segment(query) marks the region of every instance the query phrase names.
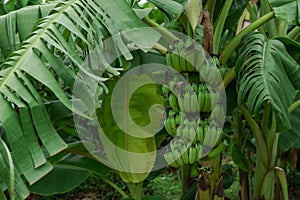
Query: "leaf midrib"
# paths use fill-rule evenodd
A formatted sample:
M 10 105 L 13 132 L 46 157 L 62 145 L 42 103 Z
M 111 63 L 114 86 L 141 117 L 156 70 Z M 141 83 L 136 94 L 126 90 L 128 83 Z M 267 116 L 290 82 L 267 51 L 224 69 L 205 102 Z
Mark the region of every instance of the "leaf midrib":
M 264 42 L 263 47 L 263 51 L 262 62 L 263 66 L 261 68 L 261 72 L 263 79 L 264 84 L 267 91 L 267 95 L 269 96 L 270 100 L 272 100 L 271 97 L 267 82 L 265 75 L 265 57 L 267 49 L 267 43 L 269 42 Z

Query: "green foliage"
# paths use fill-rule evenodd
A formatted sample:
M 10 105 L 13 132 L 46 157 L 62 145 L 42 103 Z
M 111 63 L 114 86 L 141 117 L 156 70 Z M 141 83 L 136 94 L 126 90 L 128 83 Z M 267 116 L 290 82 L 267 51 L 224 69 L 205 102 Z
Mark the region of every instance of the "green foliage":
M 299 141 L 300 139 L 300 132 L 299 134 L 300 126 L 300 117 L 299 119 L 300 113 L 300 108 L 298 107 L 292 112 L 290 116 L 291 124 L 292 128 L 288 130 L 281 133 L 280 134 L 279 140 L 278 143 L 279 148 L 280 148 L 285 151 L 289 150 L 290 148 L 294 147 L 298 149 L 300 148 L 300 146 L 297 145 L 297 141 Z
M 151 129 L 147 132 L 142 131 L 139 126 L 144 126 L 149 124 L 149 122 L 154 123 L 150 121 L 148 114 L 145 109 L 148 111 L 151 106 L 155 104 L 159 104 L 162 105 L 162 101 L 157 92 L 156 86 L 152 84 L 146 85 L 134 91 L 133 96 L 129 99 L 131 92 L 131 88 L 137 86 L 144 80 L 151 78 L 144 75 L 134 75 L 126 79 L 124 83 L 116 86 L 116 80 L 106 82 L 111 92 L 117 87 L 118 91 L 113 91 L 120 96 L 117 98 L 125 98 L 121 101 L 117 101 L 122 104 L 114 104 L 113 109 L 117 109 L 121 121 L 117 124 L 114 119 L 111 105 L 112 94 L 110 93 L 104 96 L 102 107 L 98 115 L 99 122 L 103 131 L 107 138 L 115 144 L 115 146 L 107 146 L 104 138 L 100 136 L 101 140 L 102 141 L 110 163 L 116 163 L 124 172 L 120 172 L 122 179 L 126 182 L 138 183 L 146 179 L 150 172 L 155 162 L 155 154 L 148 154 L 155 151 L 156 147 L 155 138 L 150 131 Z M 148 153 L 142 160 L 135 157 L 132 153 Z M 128 102 L 129 112 L 121 106 L 125 103 L 122 101 Z M 138 137 L 128 135 L 128 131 L 132 133 L 135 129 L 135 133 Z M 136 163 L 132 169 L 127 167 L 132 163 Z M 135 173 L 136 168 L 144 172 L 142 173 Z M 123 152 L 118 151 L 119 148 L 128 150 Z M 131 116 L 135 125 L 131 124 L 130 120 Z M 127 128 L 124 132 L 120 127 Z M 151 120 L 154 119 L 152 115 Z
M 299 87 L 300 73 L 296 72 L 300 70 L 300 65 L 296 63 L 294 59 L 289 55 L 283 43 L 276 39 L 271 39 L 266 42 L 262 34 L 255 33 L 247 36 L 244 40 L 243 45 L 240 50 L 241 53 L 237 62 L 237 71 L 239 83 L 238 86 L 238 100 L 239 104 L 247 102 L 248 109 L 258 117 L 260 109 L 263 107 L 266 102 L 270 102 L 271 105 L 275 112 L 277 127 L 278 131 L 289 129 L 291 127 L 289 117 L 288 109 L 296 95 L 296 91 Z
M 44 177 L 30 187 L 30 191 L 36 194 L 45 195 L 47 196 L 50 195 L 62 193 L 65 193 L 71 190 L 87 179 L 89 175 L 90 174 L 86 171 L 75 169 L 61 167 L 57 166 L 59 167 L 56 167 L 49 173 Z
M 165 200 L 175 200 L 180 198 L 181 194 L 181 187 L 180 178 L 178 174 L 173 172 L 166 174 L 162 174 L 157 177 L 149 182 L 146 187 L 148 192 L 152 195 L 154 196 L 158 196 Z

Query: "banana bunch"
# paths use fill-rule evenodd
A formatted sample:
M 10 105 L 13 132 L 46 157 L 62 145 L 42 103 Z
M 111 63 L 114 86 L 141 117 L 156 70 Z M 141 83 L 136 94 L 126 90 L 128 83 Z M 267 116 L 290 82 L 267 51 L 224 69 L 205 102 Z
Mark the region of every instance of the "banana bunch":
M 177 128 L 180 124 L 181 123 L 182 113 L 180 114 L 173 110 L 170 110 L 168 114 L 168 115 L 167 119 L 166 119 L 164 124 L 165 128 L 167 131 L 169 135 L 174 136 L 177 134 Z
M 217 123 L 224 115 L 224 111 L 219 104 L 220 94 L 214 89 L 222 83 L 220 80 L 220 71 L 222 76 L 224 72 L 223 68 L 218 69 L 212 66 L 218 66 L 218 58 L 214 57 L 212 60 L 206 59 L 206 55 L 203 49 L 198 47 L 193 41 L 188 40 L 176 41 L 166 56 L 166 60 L 167 64 L 188 79 L 188 81 L 180 81 L 178 76 L 174 76 L 170 73 L 166 73 L 164 83 L 162 87 L 162 95 L 167 101 L 167 117 L 164 125 L 166 130 L 173 138 L 169 149 L 165 152 L 164 157 L 168 164 L 174 167 L 179 167 L 183 165 L 192 164 L 202 159 L 209 159 L 213 158 L 221 153 L 224 145 L 221 140 L 222 130 Z
M 181 41 L 176 41 L 169 51 L 166 56 L 167 65 L 175 69 L 176 71 L 181 72 L 193 72 L 197 70 L 202 66 L 203 62 L 205 59 L 205 53 L 202 48 L 197 48 L 197 44 L 192 40 L 179 40 Z
M 188 143 L 196 144 L 197 140 L 196 134 L 197 136 L 197 131 L 198 125 L 196 120 L 195 119 L 191 119 L 191 121 L 187 118 L 186 117 L 183 121 L 183 125 L 178 127 L 177 130 L 177 136 L 182 139 Z
M 193 164 L 201 159 L 199 157 L 201 149 L 201 145 L 197 144 L 187 147 L 185 142 L 183 141 L 185 140 L 180 140 L 178 141 L 174 141 L 171 143 L 170 144 L 170 149 L 164 155 L 164 157 L 168 164 L 174 167 L 179 167 L 184 165 Z

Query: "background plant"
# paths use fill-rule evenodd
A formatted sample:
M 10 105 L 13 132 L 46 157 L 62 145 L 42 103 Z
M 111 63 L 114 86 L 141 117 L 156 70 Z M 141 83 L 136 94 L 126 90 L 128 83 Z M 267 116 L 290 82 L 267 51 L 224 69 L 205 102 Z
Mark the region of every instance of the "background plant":
M 170 43 L 177 38 L 164 28 L 173 29 L 193 37 L 228 70 L 223 80 L 228 96 L 228 125 L 233 130 L 232 145 L 232 158 L 240 169 L 242 199 L 271 199 L 282 190 L 284 199 L 288 199 L 286 177 L 280 167 L 288 171 L 288 163 L 296 170 L 295 160 L 278 160 L 278 156 L 291 148 L 299 148 L 299 135 L 297 131 L 298 117 L 296 108 L 300 103 L 295 98 L 299 85 L 299 43 L 300 38 L 298 13 L 299 0 L 282 1 L 278 0 L 242 1 L 233 0 L 181 1 L 173 1 L 169 0 L 159 1 L 152 0 L 143 6 L 136 1 L 73 0 L 64 2 L 51 2 L 45 3 L 30 1 L 18 1 L 0 2 L 0 47 L 1 51 L 0 82 L 1 137 L 0 146 L 0 188 L 6 193 L 0 193 L 0 199 L 25 199 L 30 191 L 43 194 L 62 193 L 72 189 L 88 177 L 89 173 L 95 173 L 111 185 L 126 198 L 127 194 L 105 177 L 110 169 L 96 162 L 80 141 L 72 119 L 72 112 L 87 117 L 82 113 L 71 108 L 71 93 L 77 72 L 81 70 L 89 77 L 101 83 L 102 87 L 106 90 L 105 81 L 112 77 L 121 75 L 120 69 L 129 69 L 140 64 L 155 62 L 165 64 L 165 56 L 168 47 L 163 44 L 155 44 L 153 50 L 146 51 L 145 40 L 155 43 L 158 31 Z M 112 35 L 119 35 L 115 39 L 118 43 L 109 50 L 122 54 L 118 60 L 110 65 L 102 54 L 102 41 Z M 100 69 L 85 68 L 81 65 L 87 56 L 96 47 L 100 47 L 99 54 L 101 65 Z M 62 191 L 53 185 L 49 185 L 49 180 L 56 180 L 62 173 L 67 177 Z M 145 31 L 128 34 L 127 30 L 148 26 L 154 26 L 157 32 Z M 154 138 L 157 148 L 166 141 L 167 132 L 163 131 Z M 187 188 L 183 198 L 194 198 L 195 184 L 191 178 L 191 187 Z M 203 23 L 203 9 L 208 10 L 210 17 L 204 18 L 211 23 L 211 30 L 207 23 Z M 129 53 L 132 43 L 140 50 Z M 256 162 L 256 166 L 252 165 L 254 156 L 264 162 Z M 245 21 L 249 21 L 251 25 L 244 27 Z M 278 175 L 278 181 L 274 179 L 274 174 Z M 186 5 L 193 5 L 190 10 Z M 280 149 L 278 155 L 277 141 Z M 254 182 L 251 178 L 255 172 Z M 123 23 L 117 23 L 121 18 Z M 247 181 L 248 187 L 243 187 Z M 32 4 L 41 4 L 28 7 Z M 102 74 L 103 68 L 107 71 Z

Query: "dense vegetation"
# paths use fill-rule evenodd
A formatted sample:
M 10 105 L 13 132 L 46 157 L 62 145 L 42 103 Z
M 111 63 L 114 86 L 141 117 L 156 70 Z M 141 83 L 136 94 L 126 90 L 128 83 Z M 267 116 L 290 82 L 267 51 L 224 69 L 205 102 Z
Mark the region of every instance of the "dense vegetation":
M 300 0 L 150 0 L 143 2 L 136 0 L 70 0 L 64 1 L 0 0 L 0 200 L 35 198 L 49 198 L 69 192 L 81 184 L 82 191 L 89 182 L 100 182 L 100 186 L 91 187 L 102 191 L 100 196 L 90 198 L 154 199 L 227 199 L 297 199 L 299 172 L 298 150 L 300 146 L 299 120 L 300 58 Z M 171 188 L 158 187 L 165 184 Z M 168 179 L 167 185 L 161 180 Z M 110 189 L 103 187 L 109 185 Z M 80 196 L 80 192 L 74 194 Z

